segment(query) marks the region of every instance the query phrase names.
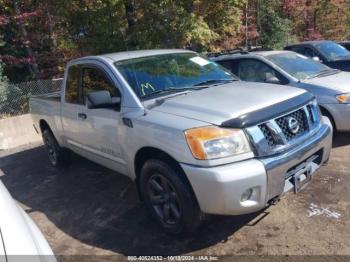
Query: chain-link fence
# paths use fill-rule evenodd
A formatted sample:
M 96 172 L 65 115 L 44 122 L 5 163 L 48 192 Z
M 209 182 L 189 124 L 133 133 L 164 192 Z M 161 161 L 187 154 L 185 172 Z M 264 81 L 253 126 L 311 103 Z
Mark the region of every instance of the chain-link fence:
M 51 80 L 43 80 L 26 82 L 15 84 L 10 83 L 6 84 L 0 86 L 0 119 L 3 118 L 24 114 L 29 112 L 29 100 L 31 96 L 36 95 L 44 94 L 52 92 L 59 91 L 61 87 L 63 79 L 53 79 Z

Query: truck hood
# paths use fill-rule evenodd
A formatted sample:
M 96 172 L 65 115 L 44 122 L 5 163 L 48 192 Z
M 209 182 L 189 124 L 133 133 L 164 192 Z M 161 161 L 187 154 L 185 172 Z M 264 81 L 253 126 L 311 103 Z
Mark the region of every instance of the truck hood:
M 332 89 L 339 92 L 340 93 L 345 93 L 350 92 L 350 73 L 348 72 L 338 72 L 340 73 L 332 74 L 332 75 L 313 78 L 311 79 L 303 80 L 304 83 L 325 87 L 329 89 Z
M 159 105 L 151 109 L 161 112 L 180 116 L 212 124 L 219 125 L 229 120 L 238 118 L 242 119 L 250 113 L 255 112 L 254 116 L 257 117 L 261 109 L 268 108 L 272 109 L 274 105 L 279 104 L 279 109 L 273 110 L 275 114 L 282 114 L 280 107 L 289 111 L 289 107 L 281 105 L 284 101 L 288 101 L 289 106 L 295 106 L 298 101 L 297 97 L 305 93 L 304 90 L 292 87 L 258 83 L 238 82 L 231 83 L 191 92 L 181 95 L 169 98 Z M 261 114 L 261 120 L 270 116 Z M 291 99 L 296 101 L 290 103 Z

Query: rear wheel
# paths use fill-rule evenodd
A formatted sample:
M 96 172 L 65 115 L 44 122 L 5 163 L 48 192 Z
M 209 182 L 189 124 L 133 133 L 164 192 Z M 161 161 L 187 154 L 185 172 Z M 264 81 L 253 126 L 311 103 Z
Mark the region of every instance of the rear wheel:
M 168 233 L 178 235 L 185 235 L 193 232 L 200 224 L 202 215 L 192 191 L 182 172 L 179 168 L 175 168 L 161 160 L 153 159 L 147 161 L 144 165 L 141 171 L 140 184 L 140 188 L 142 196 L 149 211 L 156 222 L 161 225 L 164 230 Z
M 67 165 L 68 164 L 69 156 L 69 152 L 65 149 L 61 148 L 55 138 L 51 131 L 49 129 L 45 129 L 42 134 L 45 147 L 46 147 L 49 159 L 52 165 L 56 167 L 63 167 Z

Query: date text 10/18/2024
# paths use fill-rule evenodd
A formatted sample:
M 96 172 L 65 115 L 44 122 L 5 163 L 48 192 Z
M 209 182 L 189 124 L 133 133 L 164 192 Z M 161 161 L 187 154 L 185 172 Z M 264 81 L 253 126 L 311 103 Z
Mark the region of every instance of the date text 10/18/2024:
M 200 256 L 129 256 L 126 258 L 130 261 L 217 261 L 220 259 L 216 256 L 207 256 L 204 255 Z

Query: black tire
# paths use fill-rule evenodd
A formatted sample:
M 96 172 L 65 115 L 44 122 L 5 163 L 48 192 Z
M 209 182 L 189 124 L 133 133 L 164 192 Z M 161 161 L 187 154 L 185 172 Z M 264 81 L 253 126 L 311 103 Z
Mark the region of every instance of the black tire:
M 154 159 L 149 160 L 143 165 L 140 176 L 140 189 L 141 195 L 149 212 L 155 221 L 160 224 L 164 231 L 170 234 L 181 236 L 185 236 L 194 232 L 200 224 L 203 216 L 190 186 L 184 176 L 183 172 L 178 168 L 172 166 L 162 160 Z
M 327 117 L 327 119 L 328 117 L 330 121 L 333 128 L 333 136 L 335 136 L 337 132 L 337 130 L 335 122 L 332 116 L 331 116 L 329 112 L 321 108 L 321 111 L 322 115 Z
M 58 168 L 65 167 L 68 165 L 70 156 L 70 152 L 69 151 L 65 149 L 60 147 L 57 141 L 52 133 L 49 129 L 45 129 L 42 134 L 44 144 L 47 150 L 48 155 L 50 162 L 53 166 Z

